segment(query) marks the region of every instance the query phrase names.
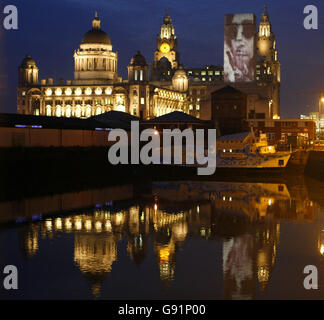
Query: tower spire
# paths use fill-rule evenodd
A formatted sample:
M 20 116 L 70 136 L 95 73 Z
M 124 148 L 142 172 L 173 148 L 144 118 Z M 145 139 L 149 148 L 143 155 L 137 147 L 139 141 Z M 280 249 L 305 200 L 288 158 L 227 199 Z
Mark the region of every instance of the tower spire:
M 95 13 L 95 17 L 92 22 L 92 28 L 95 29 L 100 29 L 101 27 L 101 22 L 98 16 L 98 12 L 96 11 Z

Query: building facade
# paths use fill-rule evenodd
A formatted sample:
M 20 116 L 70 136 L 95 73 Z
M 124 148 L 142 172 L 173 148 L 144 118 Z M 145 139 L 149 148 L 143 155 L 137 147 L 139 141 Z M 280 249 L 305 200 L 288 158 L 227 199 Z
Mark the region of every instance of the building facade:
M 128 66 L 128 79 L 123 81 L 117 72 L 118 60 L 118 53 L 114 51 L 109 37 L 101 28 L 101 22 L 97 14 L 92 22 L 92 29 L 85 34 L 79 47 L 74 54 L 74 80 L 60 80 L 56 84 L 52 78 L 42 79 L 40 83 L 38 78 L 39 70 L 36 63 L 30 55 L 26 55 L 19 68 L 18 97 L 18 113 L 49 116 L 86 118 L 114 110 L 126 112 L 144 119 L 150 118 L 174 111 L 180 111 L 187 112 L 189 103 L 187 92 L 188 88 L 188 82 L 185 72 L 174 63 L 174 71 L 170 83 L 154 83 L 149 81 L 148 66 L 144 57 L 139 51 L 133 56 Z M 166 23 L 161 26 L 161 36 L 169 38 L 173 45 L 171 51 L 176 48 L 176 39 L 173 29 Z M 166 51 L 163 45 L 161 41 L 161 50 Z M 164 21 L 169 22 L 167 16 Z
M 103 113 L 112 110 L 127 112 L 143 119 L 150 119 L 174 111 L 183 111 L 204 120 L 211 120 L 212 109 L 211 94 L 229 84 L 224 81 L 224 66 L 210 65 L 193 68 L 188 67 L 184 68 L 180 63 L 180 55 L 178 49 L 178 38 L 171 18 L 168 11 L 163 19 L 157 38 L 156 47 L 150 69 L 142 54 L 138 51 L 131 60 L 128 66 L 128 80 L 123 80 L 118 74 L 118 53 L 114 50 L 110 38 L 101 28 L 101 22 L 97 14 L 92 22 L 92 29 L 85 34 L 78 49 L 74 52 L 74 80 L 60 80 L 55 84 L 53 78 L 38 80 L 39 70 L 35 61 L 28 54 L 24 59 L 19 68 L 18 99 L 18 113 L 39 115 L 73 117 L 85 118 Z M 255 78 L 252 82 L 229 83 L 235 88 L 247 94 L 247 119 L 280 119 L 280 66 L 275 38 L 266 7 L 258 27 L 255 31 L 255 49 L 256 53 Z

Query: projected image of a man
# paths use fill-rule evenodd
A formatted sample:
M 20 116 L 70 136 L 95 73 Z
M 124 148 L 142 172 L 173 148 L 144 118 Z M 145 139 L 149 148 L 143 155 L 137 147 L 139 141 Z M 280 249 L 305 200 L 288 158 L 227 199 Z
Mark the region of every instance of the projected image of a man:
M 255 33 L 256 35 L 254 20 L 254 16 L 250 14 L 238 14 L 236 15 L 228 15 L 225 28 L 224 60 L 224 65 L 225 81 L 233 82 L 252 81 L 254 80 L 255 61 Z

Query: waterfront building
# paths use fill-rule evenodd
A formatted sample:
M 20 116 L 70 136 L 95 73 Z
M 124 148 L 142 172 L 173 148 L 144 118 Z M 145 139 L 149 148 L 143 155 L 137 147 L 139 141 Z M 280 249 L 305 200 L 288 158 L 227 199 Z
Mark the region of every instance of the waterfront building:
M 221 104 L 219 100 L 215 106 L 213 97 L 217 91 L 229 85 L 233 88 L 247 94 L 246 118 L 251 119 L 280 119 L 280 64 L 278 58 L 278 52 L 276 48 L 276 42 L 269 16 L 266 7 L 261 17 L 258 30 L 252 28 L 249 32 L 255 34 L 254 48 L 255 56 L 252 68 L 254 69 L 254 79 L 247 81 L 232 81 L 225 79 L 222 81 L 217 80 L 206 86 L 206 91 L 204 95 L 200 100 L 200 118 L 205 120 L 212 119 L 213 114 L 218 112 L 215 108 L 221 108 Z M 231 106 L 234 108 L 235 104 Z
M 111 110 L 122 111 L 146 120 L 175 111 L 182 111 L 204 120 L 211 120 L 214 112 L 212 104 L 212 93 L 229 84 L 247 95 L 247 119 L 280 119 L 280 66 L 275 37 L 266 7 L 260 21 L 258 30 L 252 30 L 255 35 L 254 48 L 256 59 L 253 67 L 255 76 L 253 81 L 227 83 L 224 78 L 224 67 L 211 64 L 196 68 L 183 67 L 180 62 L 180 54 L 178 48 L 178 37 L 171 17 L 167 11 L 163 19 L 156 41 L 156 48 L 153 55 L 153 61 L 149 67 L 144 56 L 138 50 L 132 58 L 128 66 L 128 80 L 123 80 L 118 74 L 118 54 L 114 49 L 109 36 L 101 28 L 101 21 L 97 14 L 92 22 L 92 29 L 85 34 L 78 49 L 74 52 L 74 80 L 60 80 L 56 84 L 52 78 L 39 80 L 39 67 L 29 54 L 24 58 L 19 68 L 18 99 L 18 113 L 62 117 L 71 117 L 86 118 L 104 113 Z
M 171 84 L 160 83 L 154 84 L 148 80 L 148 66 L 144 57 L 138 50 L 132 58 L 128 66 L 128 80 L 123 80 L 118 74 L 117 68 L 118 62 L 118 53 L 114 50 L 109 36 L 101 28 L 101 21 L 97 14 L 92 22 L 92 29 L 87 32 L 82 39 L 80 46 L 74 53 L 74 79 L 65 81 L 61 79 L 56 84 L 52 78 L 39 80 L 39 69 L 34 59 L 29 54 L 24 58 L 19 68 L 18 93 L 18 113 L 49 116 L 86 118 L 113 110 L 126 112 L 143 119 L 147 119 L 177 110 L 186 112 L 188 108 L 187 85 L 188 80 L 184 71 L 178 65 L 175 52 L 173 67 L 175 71 L 170 78 Z M 169 38 L 176 48 L 176 40 L 173 29 L 168 25 L 162 25 L 163 35 Z M 173 48 L 169 53 L 165 53 L 171 60 L 173 55 Z M 166 51 L 165 46 L 161 45 L 161 50 Z M 168 15 L 164 20 L 169 21 Z

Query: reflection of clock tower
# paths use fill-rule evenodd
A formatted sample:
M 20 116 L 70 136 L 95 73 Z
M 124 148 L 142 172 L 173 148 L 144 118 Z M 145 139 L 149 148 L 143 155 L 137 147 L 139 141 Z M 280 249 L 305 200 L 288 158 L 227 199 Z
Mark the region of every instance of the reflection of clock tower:
M 157 49 L 154 54 L 154 61 L 152 67 L 153 70 L 152 75 L 153 80 L 171 80 L 173 73 L 179 66 L 179 54 L 177 51 L 177 39 L 171 17 L 169 15 L 167 10 L 166 14 L 163 20 L 163 25 L 162 23 L 160 34 L 157 35 Z

